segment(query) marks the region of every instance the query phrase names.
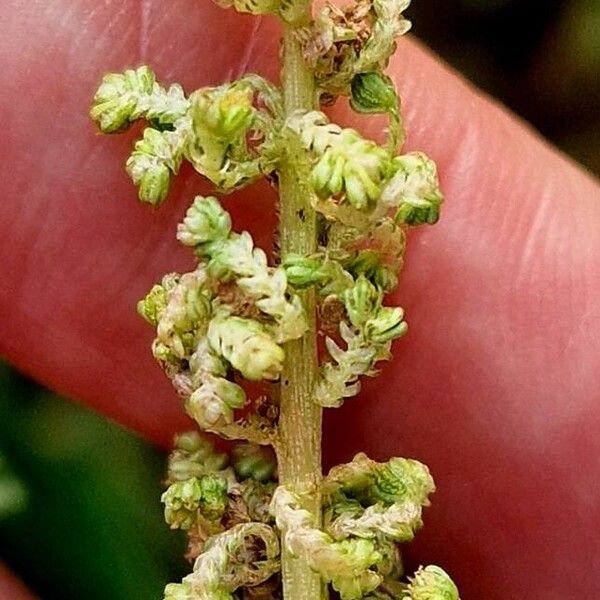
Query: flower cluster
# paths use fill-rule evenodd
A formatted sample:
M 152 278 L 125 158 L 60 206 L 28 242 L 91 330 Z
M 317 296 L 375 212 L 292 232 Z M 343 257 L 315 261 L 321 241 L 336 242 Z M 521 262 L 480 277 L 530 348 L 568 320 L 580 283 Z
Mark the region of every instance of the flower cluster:
M 275 466 L 273 457 L 268 451 L 251 444 L 242 444 L 238 446 L 230 464 L 225 456 L 215 452 L 211 444 L 195 431 L 176 436 L 175 449 L 169 459 L 168 486 L 161 499 L 165 507 L 165 519 L 172 529 L 184 529 L 189 535 L 188 558 L 195 558 L 200 556 L 213 537 L 223 534 L 232 525 L 252 522 L 264 528 L 274 523 L 268 509 L 275 486 Z
M 272 134 L 281 118 L 281 96 L 277 89 L 265 80 L 255 75 L 250 75 L 230 84 L 199 89 L 186 98 L 181 86 L 175 84 L 166 89 L 156 82 L 154 73 L 145 65 L 135 70 L 128 70 L 121 74 L 112 73 L 105 76 L 94 98 L 90 114 L 103 133 L 120 132 L 141 118 L 149 122 L 126 164 L 126 169 L 139 191 L 139 199 L 154 205 L 162 203 L 167 196 L 172 176 L 176 175 L 184 158 L 201 174 L 210 180 L 219 190 L 228 191 L 244 186 L 275 168 L 272 144 Z
M 407 585 L 399 582 L 403 569 L 397 543 L 410 541 L 422 523 L 422 508 L 429 505 L 428 497 L 435 489 L 427 467 L 417 461 L 394 457 L 386 463 L 376 463 L 360 453 L 352 462 L 334 467 L 324 479 L 322 485 L 323 527 L 316 527 L 312 515 L 302 508 L 302 498 L 284 485 L 277 486 L 273 457 L 268 452 L 254 445 L 242 444 L 234 449 L 232 467 L 224 456 L 215 453 L 211 445 L 194 432 L 178 436 L 169 463 L 169 486 L 162 497 L 167 522 L 172 527 L 186 530 L 189 537 L 188 557 L 195 560 L 193 572 L 179 584 L 170 584 L 165 591 L 165 599 L 182 599 L 186 600 L 232 598 L 235 590 L 246 588 L 272 590 L 279 568 L 279 548 L 277 530 L 285 531 L 282 541 L 296 556 L 303 557 L 345 600 L 405 598 L 415 600 L 459 600 L 456 587 L 442 569 L 433 565 L 419 570 Z
M 311 158 L 311 183 L 318 197 L 331 200 L 328 204 L 316 203 L 314 208 L 329 218 L 358 228 L 370 225 L 387 216 L 398 223 L 413 225 L 436 222 L 443 199 L 439 186 L 435 164 L 423 153 L 417 152 L 396 156 L 373 142 L 365 139 L 356 131 L 330 123 L 323 113 L 314 111 L 295 115 L 287 121 L 286 126 L 295 133 Z
M 417 461 L 395 458 L 386 463 L 377 463 L 360 454 L 350 463 L 334 467 L 324 479 L 322 487 L 324 516 L 323 528 L 317 528 L 309 512 L 303 509 L 300 496 L 284 486 L 279 486 L 274 493 L 271 508 L 279 528 L 285 531 L 283 541 L 295 555 L 304 558 L 339 594 L 342 600 L 358 600 L 362 598 L 403 598 L 406 588 L 402 587 L 402 595 L 386 595 L 388 590 L 395 588 L 397 579 L 402 573 L 402 566 L 396 543 L 410 541 L 416 530 L 422 526 L 421 513 L 423 507 L 429 504 L 428 495 L 434 491 L 434 484 L 427 468 Z M 427 567 L 431 571 L 436 572 L 437 567 Z M 415 600 L 420 596 L 413 594 Z
M 407 328 L 401 308 L 382 306 L 382 296 L 396 285 L 395 273 L 400 265 L 404 248 L 405 226 L 437 222 L 442 199 L 434 163 L 421 153 L 413 153 L 394 157 L 389 151 L 362 137 L 355 131 L 329 123 L 324 114 L 315 111 L 291 116 L 285 125 L 297 135 L 311 165 L 310 178 L 315 194 L 314 207 L 325 219 L 322 250 L 317 256 L 288 258 L 285 263 L 291 284 L 301 288 L 310 284 L 317 285 L 329 306 L 334 299 L 343 307 L 338 320 L 339 336 L 346 346 L 344 350 L 333 337 L 327 337 L 326 345 L 333 362 L 325 363 L 322 368 L 322 376 L 315 390 L 315 397 L 322 406 L 338 406 L 344 398 L 359 393 L 359 376 L 375 374 L 375 363 L 390 356 L 390 342 L 405 333 Z
M 319 12 L 310 26 L 299 32 L 299 36 L 303 44 L 306 61 L 314 70 L 316 80 L 322 92 L 330 96 L 343 95 L 350 96 L 350 88 L 354 77 L 361 74 L 382 71 L 396 47 L 395 39 L 409 31 L 411 24 L 403 15 L 411 0 L 359 0 L 341 7 L 328 3 Z
M 155 285 L 138 306 L 138 312 L 156 328 L 157 336 L 153 344 L 153 352 L 184 399 L 187 411 L 203 429 L 232 435 L 235 409 L 241 409 L 246 403 L 246 394 L 243 388 L 233 380 L 233 371 L 250 381 L 277 381 L 284 361 L 283 343 L 301 336 L 307 327 L 304 312 L 299 297 L 289 290 L 284 267 L 269 267 L 264 251 L 255 247 L 248 232 L 238 234 L 231 231 L 231 218 L 214 197 L 196 197 L 178 231 L 178 238 L 185 244 L 195 248 L 200 261 L 196 270 L 182 275 L 172 274 L 165 276 L 160 285 Z

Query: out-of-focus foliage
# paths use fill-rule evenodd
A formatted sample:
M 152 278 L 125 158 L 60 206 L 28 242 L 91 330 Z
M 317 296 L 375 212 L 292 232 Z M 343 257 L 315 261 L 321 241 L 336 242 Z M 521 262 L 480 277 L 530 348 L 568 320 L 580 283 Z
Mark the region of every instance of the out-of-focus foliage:
M 446 60 L 480 87 L 499 99 L 535 126 L 545 137 L 596 173 L 600 174 L 600 46 L 600 0 L 452 0 L 441 2 L 434 0 L 414 0 L 408 15 L 417 25 L 414 32 Z
M 27 492 L 22 482 L 16 477 L 3 453 L 0 452 L 0 521 L 10 516 L 23 510 L 27 501 Z
M 160 484 L 164 469 L 164 458 L 144 442 L 101 417 L 46 392 L 0 365 L 0 453 L 4 462 L 0 469 L 0 504 L 6 489 L 6 507 L 12 509 L 0 519 L 0 558 L 22 577 L 44 600 L 101 600 L 146 600 L 159 597 L 166 582 L 180 576 L 181 565 L 173 564 L 183 552 L 182 539 L 164 528 L 160 501 Z

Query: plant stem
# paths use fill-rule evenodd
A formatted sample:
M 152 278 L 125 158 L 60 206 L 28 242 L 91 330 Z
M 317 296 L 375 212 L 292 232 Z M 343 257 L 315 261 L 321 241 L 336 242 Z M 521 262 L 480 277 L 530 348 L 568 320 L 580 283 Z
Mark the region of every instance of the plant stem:
M 277 448 L 280 483 L 303 496 L 303 508 L 315 515 L 315 523 L 321 522 L 321 501 L 318 488 L 321 478 L 321 433 L 322 409 L 314 402 L 312 393 L 318 370 L 316 336 L 315 291 L 306 291 L 301 296 L 307 314 L 309 329 L 301 339 L 290 342 L 285 346 L 286 356 L 281 382 L 279 433 Z M 315 253 L 317 245 L 316 215 L 310 204 L 311 193 L 305 178 L 301 177 L 291 151 L 280 168 L 280 239 L 282 259 L 290 252 L 305 255 Z M 300 47 L 293 34 L 294 28 L 305 24 L 310 17 L 308 3 L 300 21 L 286 26 L 283 41 L 283 65 L 282 78 L 285 114 L 289 115 L 296 110 L 313 110 L 315 103 L 315 89 L 312 73 L 305 67 Z M 323 597 L 324 589 L 320 576 L 313 571 L 304 560 L 292 556 L 284 547 L 282 553 L 282 580 L 285 600 L 318 600 Z

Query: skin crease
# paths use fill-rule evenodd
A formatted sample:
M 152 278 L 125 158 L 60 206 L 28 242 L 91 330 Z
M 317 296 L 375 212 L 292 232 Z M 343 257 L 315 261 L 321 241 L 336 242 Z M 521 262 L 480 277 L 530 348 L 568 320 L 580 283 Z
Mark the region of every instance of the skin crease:
M 409 565 L 438 563 L 453 575 L 464 597 L 490 600 L 588 598 L 600 587 L 600 435 L 600 235 L 600 189 L 593 179 L 538 139 L 527 127 L 466 84 L 412 40 L 402 40 L 390 70 L 400 89 L 409 136 L 407 149 L 421 149 L 437 160 L 446 200 L 439 225 L 412 232 L 397 300 L 406 309 L 410 330 L 379 378 L 365 383 L 363 395 L 326 416 L 325 453 L 327 465 L 348 460 L 359 449 L 380 460 L 396 454 L 418 458 L 429 465 L 439 486 L 423 528 L 408 553 Z M 276 78 L 275 22 L 223 12 L 206 0 L 37 2 L 3 1 L 1 11 L 0 61 L 4 66 L 1 92 L 4 138 L 1 151 L 0 256 L 0 352 L 18 368 L 59 392 L 80 400 L 167 447 L 174 431 L 190 427 L 168 383 L 150 356 L 151 329 L 134 315 L 134 304 L 165 272 L 191 268 L 191 252 L 178 246 L 173 233 L 193 195 L 210 190 L 185 166 L 165 206 L 155 211 L 139 204 L 122 165 L 139 130 L 111 138 L 97 136 L 85 113 L 102 73 L 148 62 L 163 82 L 180 81 L 187 90 L 232 79 L 249 70 Z M 246 226 L 266 245 L 274 228 L 273 191 L 263 184 L 228 201 L 237 229 Z M 354 116 L 341 105 L 334 118 L 376 137 L 383 122 Z

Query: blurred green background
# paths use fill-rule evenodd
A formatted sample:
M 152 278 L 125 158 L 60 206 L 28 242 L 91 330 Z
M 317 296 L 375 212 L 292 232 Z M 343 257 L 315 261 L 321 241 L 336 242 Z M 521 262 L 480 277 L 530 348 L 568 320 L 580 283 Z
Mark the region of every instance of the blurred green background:
M 159 500 L 165 465 L 162 454 L 132 434 L 90 411 L 59 398 L 20 376 L 5 365 L 0 366 L 0 557 L 45 600 L 96 599 L 128 600 L 160 598 L 165 583 L 183 575 L 182 554 L 186 545 L 181 537 L 169 531 L 164 523 Z
M 160 497 L 165 457 L 143 441 L 97 415 L 56 397 L 0 364 L 0 557 L 45 600 L 98 599 L 146 600 L 160 597 L 164 584 L 180 577 L 185 567 L 181 559 L 184 541 L 163 524 Z M 597 174 L 600 169 L 600 0 L 416 0 L 408 13 L 415 23 L 416 34 L 467 77 L 532 123 L 542 134 Z
M 409 12 L 415 24 L 416 34 L 453 66 L 484 90 L 498 98 L 514 111 L 530 122 L 546 137 L 595 173 L 600 174 L 600 0 L 414 0 Z

